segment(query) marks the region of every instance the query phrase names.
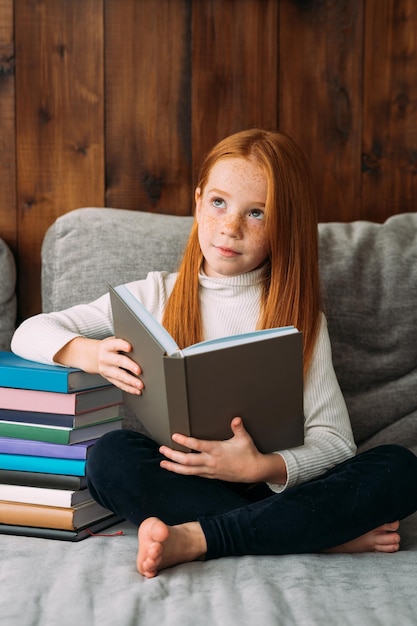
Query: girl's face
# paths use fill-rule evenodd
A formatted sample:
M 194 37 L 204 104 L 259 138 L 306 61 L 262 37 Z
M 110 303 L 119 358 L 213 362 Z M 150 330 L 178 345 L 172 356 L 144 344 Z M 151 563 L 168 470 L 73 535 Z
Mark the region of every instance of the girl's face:
M 215 277 L 233 276 L 248 272 L 262 265 L 270 252 L 265 230 L 265 208 L 267 192 L 267 180 L 263 171 L 255 161 L 243 158 L 223 158 L 213 166 L 203 190 L 197 188 L 195 194 L 199 241 L 204 258 L 204 270 L 207 275 Z

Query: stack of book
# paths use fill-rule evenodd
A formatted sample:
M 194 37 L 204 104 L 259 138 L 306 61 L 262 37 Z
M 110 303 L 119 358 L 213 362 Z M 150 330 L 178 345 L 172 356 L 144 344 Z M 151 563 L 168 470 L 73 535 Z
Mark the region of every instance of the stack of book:
M 121 428 L 122 422 L 121 411 L 122 393 L 99 375 L 89 374 L 76 369 L 37 363 L 23 359 L 9 352 L 0 352 L 0 534 L 16 534 L 76 541 L 99 532 L 117 522 L 121 519 L 92 500 L 86 484 L 86 468 L 88 455 L 98 438 L 110 431 Z

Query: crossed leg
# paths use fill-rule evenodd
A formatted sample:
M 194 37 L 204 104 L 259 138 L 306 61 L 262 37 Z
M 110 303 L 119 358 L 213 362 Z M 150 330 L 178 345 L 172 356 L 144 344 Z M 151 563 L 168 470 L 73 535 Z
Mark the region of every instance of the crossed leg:
M 137 569 L 144 577 L 151 578 L 155 576 L 163 569 L 179 564 L 196 560 L 204 555 L 207 547 L 204 534 L 198 522 L 191 522 L 174 526 L 169 526 L 157 518 L 149 518 L 140 525 L 138 533 L 139 545 L 137 560 Z M 325 550 L 326 553 L 341 553 L 350 554 L 368 552 L 375 552 L 392 553 L 398 551 L 400 546 L 399 521 L 393 523 L 385 524 L 353 540 L 330 549 Z

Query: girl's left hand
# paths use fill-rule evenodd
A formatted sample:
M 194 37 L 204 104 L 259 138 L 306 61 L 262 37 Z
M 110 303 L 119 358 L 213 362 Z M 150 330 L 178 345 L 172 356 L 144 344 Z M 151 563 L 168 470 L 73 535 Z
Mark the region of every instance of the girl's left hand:
M 266 456 L 259 452 L 249 434 L 244 427 L 241 417 L 235 417 L 231 423 L 233 435 L 230 439 L 223 441 L 212 441 L 202 440 L 175 433 L 172 438 L 175 442 L 196 452 L 183 452 L 172 449 L 166 446 L 161 446 L 160 451 L 167 459 L 160 462 L 161 467 L 178 474 L 198 476 L 232 482 L 239 482 L 250 483 L 264 480 L 259 473 L 262 466 L 262 459 Z

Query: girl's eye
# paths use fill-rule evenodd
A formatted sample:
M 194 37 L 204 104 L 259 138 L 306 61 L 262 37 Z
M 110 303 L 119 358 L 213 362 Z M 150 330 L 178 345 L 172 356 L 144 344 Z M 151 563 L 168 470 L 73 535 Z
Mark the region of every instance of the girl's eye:
M 212 202 L 213 206 L 217 208 L 223 208 L 225 207 L 225 203 L 223 199 L 219 198 L 214 198 Z
M 264 211 L 260 209 L 251 209 L 251 211 L 249 213 L 250 216 L 255 218 L 261 220 L 264 218 Z

